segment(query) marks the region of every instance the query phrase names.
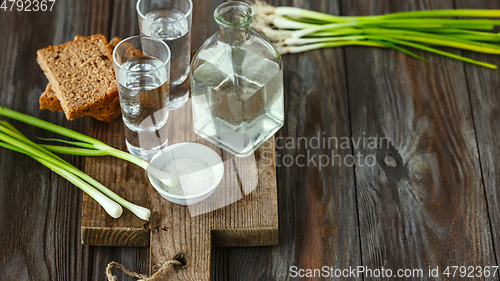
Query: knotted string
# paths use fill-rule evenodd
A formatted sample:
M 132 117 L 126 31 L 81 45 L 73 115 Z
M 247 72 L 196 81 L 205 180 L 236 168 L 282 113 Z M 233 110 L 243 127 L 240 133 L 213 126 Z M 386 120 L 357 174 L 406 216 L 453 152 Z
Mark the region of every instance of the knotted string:
M 108 279 L 108 281 L 117 281 L 115 276 L 111 274 L 111 270 L 114 266 L 115 267 L 121 270 L 127 274 L 132 277 L 139 278 L 141 278 L 137 281 L 151 281 L 158 280 L 159 277 L 165 269 L 167 269 L 169 265 L 172 265 L 183 266 L 181 262 L 177 260 L 172 260 L 165 262 L 162 266 L 156 273 L 149 277 L 129 270 L 122 265 L 114 261 L 109 263 L 106 269 L 106 275 Z

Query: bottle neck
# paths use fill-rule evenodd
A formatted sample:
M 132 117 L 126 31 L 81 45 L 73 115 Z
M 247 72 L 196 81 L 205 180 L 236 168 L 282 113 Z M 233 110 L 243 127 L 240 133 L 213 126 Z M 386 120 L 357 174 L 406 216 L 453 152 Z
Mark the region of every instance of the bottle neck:
M 233 45 L 239 45 L 246 41 L 251 35 L 251 31 L 250 24 L 246 26 L 237 28 L 229 28 L 221 26 L 219 26 L 219 35 L 222 41 L 228 44 Z
M 247 3 L 236 1 L 232 1 L 221 4 L 214 12 L 214 17 L 219 26 L 219 36 L 223 42 L 233 45 L 237 45 L 246 41 L 251 35 L 251 31 L 250 24 L 255 16 L 252 9 Z

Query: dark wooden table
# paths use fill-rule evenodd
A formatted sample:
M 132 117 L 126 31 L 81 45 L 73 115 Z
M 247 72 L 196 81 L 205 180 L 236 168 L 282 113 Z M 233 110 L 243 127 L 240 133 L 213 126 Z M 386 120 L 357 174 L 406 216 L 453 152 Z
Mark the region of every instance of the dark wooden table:
M 214 249 L 213 272 L 214 280 L 294 280 L 290 266 L 304 269 L 328 266 L 342 269 L 361 265 L 373 269 L 388 268 L 392 270 L 420 268 L 427 274 L 429 267 L 443 270 L 448 266 L 496 266 L 500 257 L 500 207 L 499 203 L 500 157 L 500 72 L 417 51 L 431 62 L 425 63 L 395 51 L 361 47 L 347 47 L 284 56 L 286 117 L 285 126 L 277 133 L 277 138 L 315 137 L 319 135 L 340 140 L 345 137 L 357 140 L 371 137 L 389 140 L 383 147 L 353 146 L 334 150 L 344 158 L 359 154 L 361 162 L 320 168 L 316 165 L 286 165 L 292 157 L 303 155 L 331 155 L 332 147 L 285 146 L 285 139 L 278 143 L 278 180 L 280 243 L 275 247 Z M 80 240 L 81 191 L 30 158 L 0 148 L 0 280 L 105 280 L 104 268 L 111 261 L 117 261 L 138 272 L 147 273 L 149 266 L 148 248 L 125 248 L 82 246 Z M 89 119 L 83 118 L 69 123 L 61 113 L 39 110 L 38 98 L 48 83 L 36 62 L 36 49 L 72 40 L 75 35 L 89 35 L 97 33 L 124 38 L 139 33 L 134 1 L 118 0 L 57 0 L 52 12 L 12 12 L 0 10 L 0 105 L 85 133 Z M 332 14 L 349 15 L 366 15 L 409 10 L 467 8 L 500 8 L 498 0 L 434 0 L 422 1 L 316 0 L 292 1 L 272 1 L 276 5 L 295 5 Z M 195 51 L 217 28 L 211 13 L 222 0 L 197 0 L 193 20 L 192 46 Z M 29 138 L 54 136 L 54 134 L 13 121 Z M 468 56 L 500 65 L 500 57 L 461 52 Z M 82 169 L 85 162 L 84 157 L 64 157 Z M 459 280 L 439 274 L 439 278 L 422 277 L 422 280 Z M 467 278 L 467 280 L 499 280 L 491 278 Z M 119 273 L 119 280 L 133 280 Z M 372 166 L 362 164 L 374 160 Z M 343 278 L 357 281 L 363 278 Z M 388 278 L 364 278 L 383 280 Z

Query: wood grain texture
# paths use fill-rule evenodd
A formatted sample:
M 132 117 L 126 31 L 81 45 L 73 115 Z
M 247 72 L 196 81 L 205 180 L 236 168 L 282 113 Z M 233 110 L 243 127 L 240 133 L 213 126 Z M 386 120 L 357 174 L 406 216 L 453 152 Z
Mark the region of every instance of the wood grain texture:
M 106 280 L 105 269 L 109 262 L 114 261 L 121 263 L 131 270 L 144 274 L 149 273 L 149 248 L 119 247 L 84 246 L 89 248 L 90 254 L 88 260 L 91 265 L 87 278 L 91 280 Z M 111 1 L 109 12 L 108 24 L 106 32 L 107 37 L 110 38 L 117 36 L 122 39 L 130 36 L 139 34 L 139 29 L 137 21 L 137 17 L 135 7 L 135 1 Z M 117 270 L 113 272 L 119 280 L 137 280 L 128 276 L 122 272 Z M 99 126 L 99 122 L 89 118 L 89 129 L 95 126 Z M 140 241 L 149 240 L 143 236 Z M 119 137 L 119 140 L 125 140 Z M 143 242 L 135 242 L 140 244 Z
M 478 145 L 481 164 L 482 172 L 489 212 L 490 224 L 492 228 L 493 242 L 495 247 L 496 261 L 500 261 L 500 252 L 498 248 L 500 245 L 500 191 L 498 187 L 500 180 L 500 142 L 498 136 L 500 129 L 500 75 L 498 70 L 489 70 L 484 68 L 476 67 L 466 64 L 465 69 L 467 83 Z M 475 1 L 470 1 L 456 0 L 456 8 L 467 9 L 500 9 L 500 2 L 483 0 Z M 500 56 L 480 54 L 469 52 L 463 52 L 464 55 L 479 60 L 485 61 L 500 66 Z M 496 32 L 500 32 L 497 27 Z
M 260 245 L 273 244 L 277 244 L 277 236 L 278 232 L 276 227 L 271 228 L 263 232 L 256 229 L 254 230 L 249 230 L 247 226 L 247 229 L 227 231 L 216 231 L 212 232 L 212 236 L 214 245 L 232 246 L 239 245 L 248 246 L 256 244 Z M 193 41 L 192 39 L 193 51 L 198 48 L 207 36 L 207 27 L 211 25 L 204 24 L 204 21 L 209 22 L 213 22 L 212 15 L 206 13 L 207 8 L 212 10 L 221 3 L 214 1 L 212 4 L 207 1 L 196 3 L 195 1 L 194 10 L 194 18 L 198 19 L 193 26 L 192 33 Z M 125 21 L 120 19 L 126 19 L 131 14 L 135 15 L 135 10 L 131 5 L 121 2 L 119 4 L 115 3 L 115 11 L 118 16 L 117 21 L 114 21 L 112 31 L 112 35 L 124 38 L 128 37 L 127 31 L 136 30 L 137 23 L 135 21 Z M 92 241 L 85 241 L 88 242 L 94 243 L 97 239 L 102 238 L 96 230 L 90 227 L 86 227 L 91 218 L 82 217 L 83 234 L 87 232 L 93 234 L 91 235 L 81 236 L 83 237 L 95 239 Z M 99 126 L 104 126 L 98 122 L 91 121 L 89 133 L 91 135 L 95 133 L 94 128 L 98 131 L 106 132 L 107 129 Z M 143 243 L 142 234 L 145 232 L 138 232 L 140 237 L 128 237 L 120 241 L 126 241 L 126 243 Z M 182 131 L 184 127 L 193 125 L 176 122 L 171 130 L 178 132 Z M 123 140 L 119 141 L 112 137 L 108 142 L 125 149 L 123 142 Z M 169 118 L 172 120 L 186 120 L 190 119 L 191 114 L 188 113 L 189 118 L 183 116 L 175 117 L 175 111 Z M 193 140 L 191 135 L 186 135 L 182 136 L 176 133 L 176 138 L 186 140 Z M 230 162 L 237 168 L 238 165 L 243 165 L 246 163 L 239 163 L 243 161 L 236 159 Z M 112 235 L 112 239 L 120 239 L 117 237 L 123 238 L 126 233 L 121 231 L 120 234 Z M 137 175 L 133 177 L 140 181 L 141 181 L 141 175 Z M 238 179 L 234 178 L 232 179 L 227 179 L 225 180 L 234 182 Z M 277 225 L 277 217 L 275 222 L 274 220 L 271 225 Z M 84 198 L 84 209 L 88 202 Z M 157 227 L 159 229 L 158 224 L 156 228 L 153 223 L 153 233 Z M 226 154 L 225 158 L 229 159 L 233 158 Z M 269 233 L 269 236 L 261 236 L 265 233 Z M 87 162 L 87 167 L 94 162 Z M 109 184 L 114 188 L 116 187 L 114 183 Z M 135 221 L 136 225 L 143 226 Z M 252 238 L 261 238 L 260 241 Z M 248 240 L 242 239 L 244 236 Z M 152 256 L 154 256 L 154 252 L 151 252 Z M 263 208 L 254 208 L 256 210 Z M 228 239 L 234 236 L 234 239 Z M 208 272 L 207 277 L 211 274 Z M 115 32 L 118 27 L 120 29 Z M 210 271 L 210 267 L 208 267 L 208 271 Z M 123 124 L 119 122 L 121 126 Z M 272 196 L 268 198 L 274 198 Z M 115 130 L 116 128 L 110 129 Z M 115 174 L 114 176 L 119 176 Z M 218 200 L 220 205 L 220 200 Z
M 298 137 L 305 137 L 309 144 L 314 137 L 338 138 L 350 137 L 349 118 L 345 71 L 344 52 L 342 48 L 313 51 L 301 54 L 284 56 L 285 98 L 285 125 L 277 134 L 277 162 L 279 210 L 280 217 L 280 244 L 270 247 L 226 249 L 219 257 L 218 263 L 227 262 L 227 269 L 218 276 L 220 280 L 299 280 L 290 276 L 290 267 L 295 266 L 299 268 L 320 268 L 325 265 L 337 268 L 347 268 L 361 265 L 361 261 L 354 180 L 354 170 L 352 166 L 338 165 L 320 168 L 317 163 L 304 163 L 309 155 L 331 155 L 333 149 L 323 144 L 317 149 L 310 147 L 297 147 Z M 337 1 L 318 1 L 270 1 L 274 6 L 289 5 L 339 15 L 339 6 Z M 343 158 L 353 153 L 350 149 L 345 150 L 334 148 L 335 153 Z M 299 158 L 299 162 L 290 165 L 290 157 Z M 361 278 L 339 278 L 339 280 L 361 280 Z M 292 140 L 296 145 L 287 146 Z
M 28 157 L 1 148 L 0 156 L 0 275 L 2 280 L 88 280 L 88 273 L 92 266 L 89 249 L 81 246 L 79 225 L 81 193 L 76 187 Z M 10 12 L 1 11 L 0 20 L 1 24 L 0 55 L 0 105 L 85 133 L 88 120 L 85 118 L 70 122 L 60 113 L 39 110 L 38 99 L 48 82 L 36 62 L 36 51 L 49 45 L 56 45 L 72 40 L 76 34 L 86 35 L 90 33 L 107 32 L 102 30 L 109 21 L 109 1 L 56 1 L 53 11 L 31 13 L 14 11 Z M 38 137 L 52 138 L 57 135 L 17 122 L 11 122 L 31 139 Z M 83 168 L 85 159 L 81 157 L 66 157 L 62 157 L 77 167 Z M 104 26 L 90 23 L 91 16 L 100 18 Z
M 226 152 L 222 152 L 225 165 L 225 175 L 219 187 L 214 194 L 200 205 L 189 208 L 163 202 L 162 214 L 157 216 L 151 221 L 152 225 L 151 259 L 153 272 L 157 270 L 168 258 L 184 252 L 189 256 L 191 265 L 185 269 L 170 273 L 169 280 L 210 280 L 211 270 L 210 266 L 211 246 L 242 246 L 273 245 L 278 242 L 278 227 L 276 181 L 274 167 L 274 155 L 273 138 L 260 148 L 254 155 L 244 159 L 240 159 L 233 157 Z M 186 116 L 181 128 L 191 127 L 191 113 L 189 105 L 184 112 L 178 110 L 172 113 Z M 186 132 L 185 137 L 191 138 L 191 141 L 199 142 L 214 147 L 198 137 L 192 132 Z M 245 173 L 258 173 L 249 180 L 244 179 Z M 192 214 L 200 213 L 200 208 L 204 214 L 194 217 L 188 217 Z M 204 212 L 223 206 L 228 206 L 209 213 Z M 253 192 L 254 184 L 253 179 L 258 179 L 258 185 Z
M 86 173 L 90 175 L 124 198 L 142 206 L 148 206 L 152 212 L 149 224 L 137 218 L 130 211 L 125 211 L 121 218 L 113 219 L 94 201 L 85 194 L 82 206 L 82 239 L 87 238 L 93 239 L 83 241 L 108 246 L 147 246 L 147 244 L 135 244 L 144 242 L 144 237 L 148 238 L 151 228 L 150 243 L 152 273 L 156 272 L 164 263 L 180 254 L 188 255 L 191 263 L 183 270 L 173 270 L 167 275 L 169 280 L 211 280 L 211 253 L 212 243 L 217 246 L 254 246 L 273 245 L 278 243 L 278 221 L 275 161 L 273 139 L 264 144 L 254 155 L 244 159 L 235 158 L 196 135 L 193 130 L 191 105 L 189 100 L 185 106 L 169 113 L 168 132 L 170 144 L 182 142 L 196 142 L 209 146 L 220 154 L 224 160 L 224 176 L 216 191 L 203 202 L 189 207 L 173 204 L 160 196 L 150 185 L 144 171 L 140 168 L 121 160 L 108 157 L 91 157 L 87 158 Z M 122 122 L 107 124 L 100 122 L 94 122 L 94 126 L 90 127 L 88 134 L 116 147 L 125 148 Z
M 232 278 L 251 281 L 259 275 L 263 278 L 285 278 L 288 274 L 286 269 L 293 265 L 304 267 L 319 267 L 324 264 L 331 264 L 341 267 L 360 264 L 358 232 L 352 167 L 344 167 L 320 171 L 318 167 L 299 168 L 281 166 L 283 175 L 281 179 L 288 188 L 280 190 L 286 199 L 281 202 L 281 227 L 286 226 L 285 231 L 281 231 L 281 244 L 271 249 L 266 248 L 248 249 L 215 249 L 216 256 L 223 256 L 222 264 L 216 263 L 214 270 L 214 280 L 224 280 L 220 277 L 226 273 L 225 267 L 229 266 Z M 341 49 L 312 52 L 312 59 L 310 54 L 300 55 L 285 61 L 285 78 L 291 72 L 295 79 L 289 79 L 295 82 L 290 87 L 294 91 L 286 96 L 292 99 L 286 103 L 294 108 L 290 111 L 287 123 L 287 132 L 296 138 L 306 131 L 305 137 L 312 138 L 317 131 L 326 133 L 328 137 L 334 136 L 339 138 L 349 135 L 347 103 L 343 69 L 343 53 Z M 206 38 L 216 31 L 216 26 L 207 10 L 213 10 L 220 3 L 216 1 L 195 2 L 194 18 L 198 19 L 193 25 L 193 48 L 197 48 Z M 309 203 L 297 202 L 297 192 L 301 193 L 300 197 L 308 193 L 300 188 L 304 182 L 301 178 L 306 176 L 311 181 L 308 185 L 313 189 L 320 188 L 327 194 L 323 204 L 317 205 L 314 198 L 310 198 Z M 334 13 L 338 13 L 338 6 L 327 1 L 308 3 L 304 7 Z M 317 224 L 308 220 L 322 218 L 322 229 L 303 227 L 301 223 L 308 222 L 312 225 Z M 271 267 L 265 266 L 260 262 L 248 263 L 252 258 L 260 260 L 262 255 L 267 255 L 266 260 L 274 260 Z M 282 153 L 296 156 L 308 152 L 305 150 L 293 149 Z M 340 216 L 329 216 L 326 220 L 322 217 L 331 211 L 332 206 Z M 321 60 L 331 60 L 335 62 L 334 66 L 324 65 Z M 298 213 L 310 213 L 309 217 L 301 219 Z M 318 99 L 325 105 L 320 111 L 317 107 Z M 297 57 L 304 58 L 300 66 L 295 63 Z M 306 104 L 302 104 L 303 97 L 312 96 Z M 223 262 L 229 260 L 239 261 L 228 265 Z M 244 267 L 240 267 L 242 257 L 246 261 Z M 309 242 L 311 237 L 316 237 L 315 244 Z M 341 120 L 330 125 L 330 120 Z M 344 155 L 351 153 L 348 151 L 340 151 Z M 310 210 L 311 206 L 317 206 L 316 210 Z M 283 128 L 281 136 L 286 137 Z M 297 248 L 292 252 L 287 252 L 292 248 Z M 303 211 L 295 210 L 299 206 Z M 326 92 L 329 96 L 321 97 Z M 317 130 L 309 130 L 315 126 Z M 310 115 L 315 119 L 310 121 Z M 295 175 L 292 178 L 285 175 Z M 331 228 L 329 232 L 324 231 Z
M 431 63 L 425 63 L 391 50 L 356 48 L 346 48 L 346 59 L 352 130 L 354 138 L 370 137 L 385 138 L 389 141 L 375 149 L 368 147 L 355 148 L 355 153 L 360 152 L 365 158 L 369 155 L 376 155 L 376 166 L 356 166 L 356 178 L 363 265 L 373 268 L 390 268 L 394 271 L 401 268 L 445 268 L 450 265 L 471 266 L 496 265 L 481 173 L 463 63 L 426 53 L 421 55 L 429 59 Z M 343 14 L 348 15 L 379 14 L 407 10 L 442 9 L 453 9 L 452 1 L 399 1 L 375 2 L 360 0 L 342 2 Z M 365 278 L 369 280 L 384 280 L 384 278 Z M 423 280 L 431 279 L 426 275 Z M 497 280 L 491 277 L 486 280 Z
M 122 246 L 126 246 L 145 247 L 149 245 L 149 224 L 136 216 L 131 212 L 125 209 L 120 219 L 114 219 L 105 213 L 101 206 L 96 203 L 94 199 L 85 194 L 83 197 L 81 225 L 82 231 L 82 243 L 87 245 Z M 149 202 L 147 196 L 150 186 L 146 175 L 142 169 L 131 163 L 114 157 L 88 157 L 86 163 L 85 172 L 100 182 L 123 198 L 140 206 L 149 207 Z M 110 124 L 97 121 L 91 121 L 89 126 L 88 135 L 98 139 L 116 148 L 126 151 L 125 136 L 122 120 L 118 120 Z
M 363 167 L 321 170 L 317 167 L 277 166 L 280 243 L 273 247 L 215 248 L 212 254 L 212 280 L 291 280 L 289 266 L 316 267 L 323 265 L 340 267 L 360 265 L 397 268 L 432 265 L 494 265 L 499 258 L 498 149 L 498 72 L 419 52 L 423 56 L 431 59 L 431 64 L 425 64 L 393 51 L 356 47 L 322 50 L 284 57 L 285 72 L 286 114 L 285 126 L 275 137 L 313 137 L 316 129 L 331 137 L 353 136 L 377 136 L 390 138 L 392 146 L 380 151 L 367 150 L 341 151 L 345 156 L 356 152 L 373 153 L 378 156 L 377 168 Z M 111 261 L 116 261 L 137 272 L 149 274 L 149 248 L 82 246 L 80 238 L 81 191 L 29 158 L 0 148 L 0 280 L 105 280 L 104 267 Z M 37 49 L 71 40 L 74 36 L 98 33 L 125 38 L 139 33 L 134 1 L 57 1 L 54 11 L 42 13 L 0 12 L 0 105 L 8 107 L 85 133 L 94 124 L 86 118 L 71 122 L 66 121 L 63 114 L 39 110 L 37 101 L 47 82 L 35 59 Z M 372 14 L 429 8 L 500 8 L 496 0 L 464 1 L 385 1 L 269 0 L 276 5 L 292 5 L 335 14 Z M 191 46 L 195 50 L 217 29 L 211 13 L 223 0 L 195 0 Z M 55 137 L 51 133 L 13 122 L 29 137 Z M 498 56 L 463 53 L 468 56 L 500 65 Z M 308 150 L 277 148 L 278 160 L 287 154 L 296 156 Z M 63 157 L 83 170 L 86 161 L 80 157 Z M 117 280 L 135 280 L 116 270 Z M 211 242 L 216 245 L 227 240 L 221 235 Z M 355 241 L 358 230 L 362 241 Z

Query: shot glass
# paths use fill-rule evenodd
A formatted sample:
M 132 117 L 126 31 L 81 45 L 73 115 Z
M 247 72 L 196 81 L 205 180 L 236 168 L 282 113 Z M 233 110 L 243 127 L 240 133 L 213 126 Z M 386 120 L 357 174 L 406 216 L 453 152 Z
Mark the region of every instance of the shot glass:
M 167 127 L 169 96 L 169 82 L 171 53 L 169 48 L 165 42 L 154 38 L 143 36 L 133 36 L 122 41 L 114 48 L 113 57 L 119 92 L 119 97 L 125 129 L 126 144 L 130 153 L 148 161 L 159 151 L 167 145 L 168 141 Z
M 138 16 L 140 29 L 142 35 L 153 37 L 163 41 L 169 46 L 172 53 L 170 80 L 170 101 L 169 108 L 174 109 L 178 108 L 185 104 L 189 96 L 189 81 L 188 77 L 190 68 L 191 32 L 193 4 L 191 0 L 138 0 L 136 5 Z

